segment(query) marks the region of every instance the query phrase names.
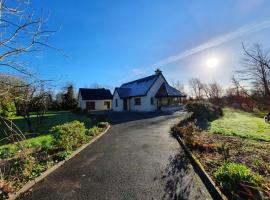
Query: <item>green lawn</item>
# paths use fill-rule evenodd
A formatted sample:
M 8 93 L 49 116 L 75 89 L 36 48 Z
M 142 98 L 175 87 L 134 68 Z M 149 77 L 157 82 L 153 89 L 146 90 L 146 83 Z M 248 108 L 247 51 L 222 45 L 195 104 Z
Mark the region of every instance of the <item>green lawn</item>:
M 92 123 L 90 119 L 86 117 L 87 116 L 82 114 L 78 114 L 68 111 L 50 111 L 45 114 L 43 122 L 40 126 L 41 127 L 37 127 L 37 124 L 35 120 L 35 116 L 33 115 L 31 116 L 33 127 L 34 133 L 37 133 L 41 135 L 47 135 L 52 127 L 56 125 L 77 120 L 85 123 L 86 128 L 91 128 L 93 124 Z M 15 116 L 17 117 L 12 117 L 11 119 L 22 131 L 23 132 L 29 132 L 26 122 L 24 118 L 20 116 Z M 2 139 L 6 137 L 6 136 L 2 134 L 4 133 L 0 131 L 0 139 Z M 0 144 L 5 144 L 6 142 L 5 140 L 1 140 Z
M 221 118 L 214 121 L 210 123 L 209 132 L 216 133 L 220 133 L 226 135 L 234 135 L 246 138 L 254 139 L 259 140 L 270 141 L 270 124 L 265 123 L 263 118 L 258 117 L 250 113 L 242 111 L 232 109 L 228 108 L 223 109 L 225 115 Z
M 53 141 L 53 136 L 48 134 L 49 135 L 44 135 L 28 139 L 25 140 L 21 142 L 21 146 L 22 145 L 28 148 L 29 148 L 48 147 L 52 145 Z M 14 144 L 8 144 L 0 146 L 0 159 L 2 159 L 14 156 L 17 152 L 19 149 L 18 144 L 17 146 L 15 142 Z
M 68 111 L 50 111 L 45 114 L 44 120 L 42 124 L 38 129 L 37 127 L 37 123 L 35 123 L 35 116 L 33 115 L 31 116 L 32 118 L 34 132 L 40 133 L 43 134 L 47 134 L 51 127 L 56 125 L 61 124 L 68 122 L 70 122 L 76 120 L 83 122 L 84 122 L 86 127 L 89 128 L 92 126 L 91 120 L 84 115 L 82 114 L 76 114 L 72 112 Z M 15 116 L 17 117 L 13 117 L 12 120 L 16 125 L 20 127 L 20 129 L 24 132 L 28 132 L 27 124 L 26 123 L 22 116 Z
M 84 122 L 86 128 L 91 128 L 93 125 L 90 119 L 86 117 L 86 116 L 82 114 L 78 114 L 68 111 L 50 111 L 45 114 L 44 120 L 41 126 L 37 129 L 37 123 L 35 123 L 35 115 L 31 116 L 34 129 L 34 132 L 40 134 L 40 136 L 35 137 L 24 140 L 22 143 L 25 147 L 30 148 L 49 146 L 51 145 L 53 141 L 53 137 L 49 133 L 49 131 L 53 126 L 76 120 L 83 122 Z M 18 146 L 15 144 L 5 144 L 8 143 L 4 140 L 0 143 L 5 145 L 0 146 L 0 158 L 10 157 L 18 151 Z M 10 119 L 24 132 L 28 132 L 28 129 L 25 121 L 22 116 L 17 116 Z M 0 135 L 0 139 L 4 138 L 6 136 Z

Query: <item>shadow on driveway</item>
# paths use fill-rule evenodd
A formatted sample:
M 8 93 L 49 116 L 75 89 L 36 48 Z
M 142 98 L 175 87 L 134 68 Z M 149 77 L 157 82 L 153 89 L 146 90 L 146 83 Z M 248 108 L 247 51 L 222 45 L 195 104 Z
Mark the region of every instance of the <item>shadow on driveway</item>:
M 193 169 L 190 163 L 190 161 L 187 157 L 184 152 L 182 152 L 172 157 L 170 157 L 169 162 L 169 163 L 164 171 L 163 171 L 160 179 L 165 182 L 164 191 L 164 193 L 162 199 L 165 200 L 174 200 L 197 199 L 205 199 L 212 198 L 209 196 L 208 198 L 203 195 L 207 191 L 199 191 L 198 188 L 198 184 L 200 184 L 200 182 L 195 174 Z
M 106 114 L 108 114 L 108 118 L 109 122 L 113 125 L 127 122 L 139 120 L 152 118 L 162 116 L 174 115 L 175 114 L 180 112 L 177 112 L 140 112 L 117 112 L 111 111 Z

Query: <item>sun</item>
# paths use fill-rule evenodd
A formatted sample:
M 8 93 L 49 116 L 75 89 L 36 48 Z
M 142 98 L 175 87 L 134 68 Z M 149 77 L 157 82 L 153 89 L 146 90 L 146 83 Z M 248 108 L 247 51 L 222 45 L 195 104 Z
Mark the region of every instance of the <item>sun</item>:
M 217 67 L 219 63 L 219 59 L 215 57 L 212 57 L 208 59 L 207 58 L 206 65 L 208 68 L 213 68 Z

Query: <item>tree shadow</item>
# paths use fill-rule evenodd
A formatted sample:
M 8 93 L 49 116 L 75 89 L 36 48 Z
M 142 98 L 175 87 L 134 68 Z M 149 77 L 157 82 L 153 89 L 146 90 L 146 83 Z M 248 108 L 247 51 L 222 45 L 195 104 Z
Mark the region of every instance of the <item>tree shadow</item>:
M 137 112 L 133 111 L 127 112 L 119 112 L 109 111 L 111 112 L 107 112 L 108 117 L 108 121 L 113 125 L 127 122 L 140 120 L 145 119 L 153 118 L 155 117 L 172 115 L 175 112 L 160 112 L 162 111 L 154 112 Z
M 163 200 L 175 200 L 198 199 L 202 199 L 200 190 L 199 192 L 198 189 L 198 184 L 195 178 L 195 173 L 190 162 L 190 161 L 183 151 L 182 152 L 169 159 L 169 163 L 161 174 L 161 179 L 160 177 L 161 182 L 165 183 L 164 192 L 163 196 L 162 197 Z
M 208 130 L 210 126 L 210 122 L 206 120 L 197 120 L 195 123 L 196 125 L 199 129 L 207 131 Z

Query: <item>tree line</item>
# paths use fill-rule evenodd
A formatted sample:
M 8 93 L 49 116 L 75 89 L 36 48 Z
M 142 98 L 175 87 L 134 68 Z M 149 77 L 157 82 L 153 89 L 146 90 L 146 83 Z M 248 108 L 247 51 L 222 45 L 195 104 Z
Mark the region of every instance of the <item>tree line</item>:
M 250 48 L 248 49 L 242 44 L 244 54 L 242 62 L 242 67 L 234 73 L 231 79 L 231 83 L 230 87 L 225 89 L 216 81 L 207 84 L 201 82 L 200 78 L 194 78 L 190 79 L 189 84 L 190 89 L 192 98 L 198 100 L 206 99 L 215 104 L 224 105 L 222 104 L 227 104 L 231 106 L 235 106 L 241 108 L 251 111 L 255 109 L 264 110 L 270 112 L 270 58 L 269 51 L 263 49 L 263 47 L 259 44 L 255 44 Z

